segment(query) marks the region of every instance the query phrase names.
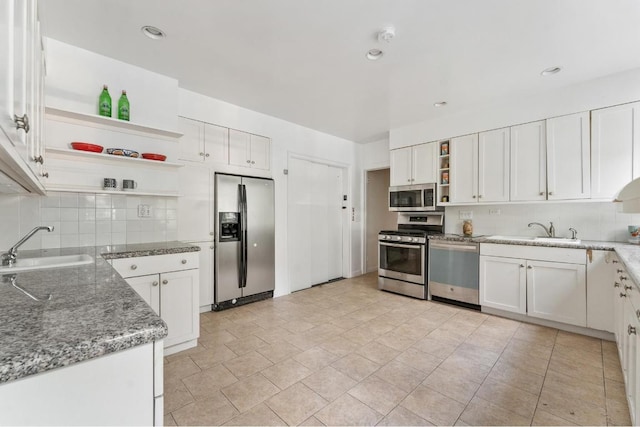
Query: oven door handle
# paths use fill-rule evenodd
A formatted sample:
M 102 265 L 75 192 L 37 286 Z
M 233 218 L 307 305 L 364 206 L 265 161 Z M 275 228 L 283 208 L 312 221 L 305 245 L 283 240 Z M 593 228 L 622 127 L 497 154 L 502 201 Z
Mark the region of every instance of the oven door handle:
M 406 244 L 402 244 L 390 243 L 379 241 L 379 245 L 381 246 L 385 246 L 401 248 L 418 249 L 420 249 L 424 246 L 422 245 Z
M 454 244 L 456 243 L 439 243 L 441 242 L 436 243 L 430 240 L 430 248 L 435 249 L 451 250 L 456 251 L 474 252 L 478 252 L 478 245 Z

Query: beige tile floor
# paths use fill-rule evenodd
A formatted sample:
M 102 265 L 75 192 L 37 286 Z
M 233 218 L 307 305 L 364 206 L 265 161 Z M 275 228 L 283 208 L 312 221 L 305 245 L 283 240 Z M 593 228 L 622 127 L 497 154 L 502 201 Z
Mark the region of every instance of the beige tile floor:
M 316 287 L 289 295 L 220 312 L 201 314 L 201 334 L 198 347 L 165 358 L 165 425 L 558 425 L 630 425 L 619 360 L 614 343 L 483 314 L 449 305 L 417 300 L 377 290 L 376 276 L 371 274 Z

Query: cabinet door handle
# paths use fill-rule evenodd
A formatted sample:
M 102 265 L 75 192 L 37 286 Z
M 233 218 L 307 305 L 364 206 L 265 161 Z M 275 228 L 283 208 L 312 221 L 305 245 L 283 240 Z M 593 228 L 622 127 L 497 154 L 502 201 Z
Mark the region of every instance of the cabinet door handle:
M 621 269 L 617 269 L 617 273 L 623 273 L 623 270 Z
M 200 152 L 199 155 L 204 157 L 205 155 L 205 153 L 204 152 Z
M 251 164 L 255 164 L 255 161 L 251 161 Z M 412 179 L 412 181 L 413 181 L 413 180 Z
M 627 296 L 627 295 L 626 293 L 622 293 L 621 291 L 620 296 L 620 298 L 623 298 Z
M 553 192 L 551 192 L 547 193 L 551 196 L 553 195 Z
M 635 313 L 638 319 L 640 320 L 640 309 L 637 309 Z
M 30 130 L 29 119 L 26 113 L 24 115 L 20 117 L 14 114 L 14 121 L 16 124 L 16 128 L 19 129 L 23 129 L 27 134 Z
M 38 163 L 43 164 L 44 160 L 42 156 L 40 156 L 42 155 L 38 156 L 33 159 L 35 163 Z
M 212 237 L 214 234 L 213 230 L 212 232 L 209 232 L 209 233 Z
M 182 264 L 186 264 L 187 262 L 186 258 L 185 260 L 184 258 L 181 262 Z
M 617 260 L 612 260 L 612 263 L 617 264 L 615 263 L 619 263 L 619 261 Z
M 153 281 L 152 284 L 153 287 L 158 286 L 159 282 L 158 284 L 158 281 Z
M 614 288 L 616 288 L 620 287 L 621 284 L 617 282 L 614 282 Z
M 49 177 L 49 173 L 47 172 L 45 172 L 41 174 L 42 177 L 47 178 Z
M 636 335 L 636 327 L 634 327 L 629 324 L 627 329 L 628 335 Z
M 211 247 L 210 245 L 210 249 L 214 249 L 214 248 L 213 244 Z
M 626 276 L 620 276 L 620 278 L 619 276 L 620 280 L 626 280 L 629 278 Z
M 169 284 L 168 283 L 168 281 L 169 280 L 166 279 L 162 280 L 162 284 L 165 285 Z
M 482 198 L 484 196 L 480 195 L 479 194 L 478 198 Z
M 133 270 L 136 270 L 137 269 L 137 265 L 133 264 L 133 266 L 132 264 L 130 268 Z
M 530 265 L 526 267 L 529 269 L 533 269 L 534 268 Z
M 520 268 L 524 268 L 524 264 L 520 264 L 520 266 L 519 264 Z
M 206 152 L 205 157 L 210 157 L 210 155 L 211 154 L 207 153 Z
M 539 192 L 539 195 L 542 196 L 544 195 L 544 192 Z
M 472 198 L 475 199 L 476 199 L 476 195 L 473 195 Z
M 631 290 L 632 288 L 632 286 L 626 285 L 624 287 L 625 291 Z
M 245 162 L 250 163 L 251 161 L 249 159 Z

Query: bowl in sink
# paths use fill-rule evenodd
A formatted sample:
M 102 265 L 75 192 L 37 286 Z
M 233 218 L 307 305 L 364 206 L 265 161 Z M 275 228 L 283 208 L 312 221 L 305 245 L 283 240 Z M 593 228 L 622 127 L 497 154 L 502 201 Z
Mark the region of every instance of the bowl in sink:
M 78 255 L 69 255 L 44 257 L 26 258 L 19 258 L 10 266 L 0 266 L 0 274 L 8 274 L 36 270 L 57 268 L 72 267 L 94 263 L 94 259 L 90 255 L 84 254 L 80 254 Z

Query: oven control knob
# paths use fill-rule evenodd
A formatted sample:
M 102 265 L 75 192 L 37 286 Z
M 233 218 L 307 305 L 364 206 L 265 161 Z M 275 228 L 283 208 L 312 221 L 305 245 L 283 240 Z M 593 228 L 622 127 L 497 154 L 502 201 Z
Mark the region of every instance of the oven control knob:
M 381 240 L 386 240 L 387 238 L 387 236 L 385 235 L 383 235 L 381 236 L 380 237 Z
M 395 240 L 401 241 L 400 240 L 402 239 L 401 236 L 395 236 Z

